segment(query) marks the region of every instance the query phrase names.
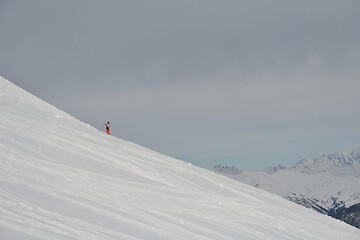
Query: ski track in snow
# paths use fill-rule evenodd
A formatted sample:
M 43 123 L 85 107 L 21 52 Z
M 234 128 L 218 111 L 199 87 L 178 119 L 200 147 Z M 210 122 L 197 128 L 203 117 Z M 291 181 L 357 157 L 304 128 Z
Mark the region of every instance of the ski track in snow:
M 289 239 L 298 240 L 319 239 L 330 240 L 334 239 L 352 240 L 359 239 L 360 231 L 332 218 L 321 215 L 276 196 L 183 162 L 163 155 L 126 141 L 104 134 L 26 92 L 0 77 L 0 238 L 17 240 L 62 239 L 145 239 L 149 240 L 156 239 L 237 239 L 272 239 L 276 240 Z

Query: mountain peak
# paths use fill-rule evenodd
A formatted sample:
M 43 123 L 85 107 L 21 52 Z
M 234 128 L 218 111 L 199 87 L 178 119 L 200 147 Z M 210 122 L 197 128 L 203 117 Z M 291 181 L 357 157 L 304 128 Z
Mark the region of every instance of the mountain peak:
M 213 169 L 214 171 L 223 173 L 224 174 L 235 175 L 240 173 L 241 171 L 237 168 L 233 166 L 231 167 L 227 166 L 223 166 L 219 164 L 213 167 Z
M 360 152 L 357 150 L 353 150 L 349 151 L 346 151 L 338 153 L 326 154 L 322 155 L 320 158 L 310 159 L 303 159 L 287 167 L 287 169 L 292 170 L 299 172 L 306 173 L 313 173 L 328 172 L 333 174 L 337 176 L 342 176 L 349 175 L 360 174 Z

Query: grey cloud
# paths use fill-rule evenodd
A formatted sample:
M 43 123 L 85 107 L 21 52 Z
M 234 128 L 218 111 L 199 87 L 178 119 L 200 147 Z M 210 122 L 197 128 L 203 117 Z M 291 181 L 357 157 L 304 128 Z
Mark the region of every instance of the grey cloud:
M 258 149 L 271 149 L 272 143 L 294 151 L 297 139 L 308 149 L 312 138 L 322 139 L 324 143 L 336 135 L 343 136 L 338 140 L 346 143 L 343 133 L 350 138 L 358 139 L 359 133 L 355 120 L 360 114 L 355 106 L 360 100 L 357 93 L 360 61 L 360 2 L 356 0 L 254 1 L 199 1 L 188 0 L 178 1 L 26 1 L 0 1 L 0 74 L 38 96 L 100 129 L 105 119 L 116 121 L 112 130 L 120 136 L 169 154 L 175 155 L 207 151 L 223 152 L 245 158 Z

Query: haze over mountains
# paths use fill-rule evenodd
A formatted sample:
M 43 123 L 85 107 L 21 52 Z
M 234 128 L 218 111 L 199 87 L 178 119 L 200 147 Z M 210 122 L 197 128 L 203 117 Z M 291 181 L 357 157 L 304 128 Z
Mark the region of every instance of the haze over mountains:
M 219 173 L 226 175 L 232 178 L 283 197 L 299 204 L 315 210 L 321 213 L 336 217 L 340 219 L 340 213 L 346 209 L 360 203 L 360 148 L 339 153 L 329 154 L 325 154 L 319 158 L 313 159 L 304 159 L 288 166 L 269 167 L 263 171 L 251 172 L 241 171 L 233 167 L 214 166 L 214 170 Z M 346 221 L 359 228 L 360 217 L 349 212 L 355 219 Z M 344 213 L 341 218 L 345 218 Z

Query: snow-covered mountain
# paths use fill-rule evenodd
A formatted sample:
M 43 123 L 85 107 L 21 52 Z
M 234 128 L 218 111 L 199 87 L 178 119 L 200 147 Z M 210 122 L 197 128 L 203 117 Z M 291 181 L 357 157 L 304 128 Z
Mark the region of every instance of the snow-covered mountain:
M 241 171 L 233 167 L 224 167 L 219 165 L 214 167 L 214 171 L 228 176 L 232 178 L 283 197 L 306 207 L 311 208 L 321 213 L 336 217 L 341 211 L 354 205 L 360 203 L 360 149 L 331 154 L 327 154 L 315 159 L 304 159 L 289 166 L 280 166 L 267 168 L 263 171 L 249 172 L 245 171 Z
M 286 168 L 286 169 L 291 170 L 298 172 L 305 173 L 309 173 L 311 174 L 325 172 L 330 173 L 336 176 L 360 176 L 360 148 L 359 148 L 339 153 L 329 154 L 325 154 L 321 157 L 316 159 L 304 159 Z
M 342 240 L 354 240 L 359 238 L 360 231 L 340 221 L 314 212 L 277 196 L 239 182 L 152 151 L 135 144 L 107 135 L 88 125 L 83 123 L 10 83 L 6 79 L 0 78 L 0 239 L 13 240 L 66 239 L 132 239 L 187 239 L 237 239 L 272 239 L 276 240 L 289 239 L 306 240 L 311 239 Z

